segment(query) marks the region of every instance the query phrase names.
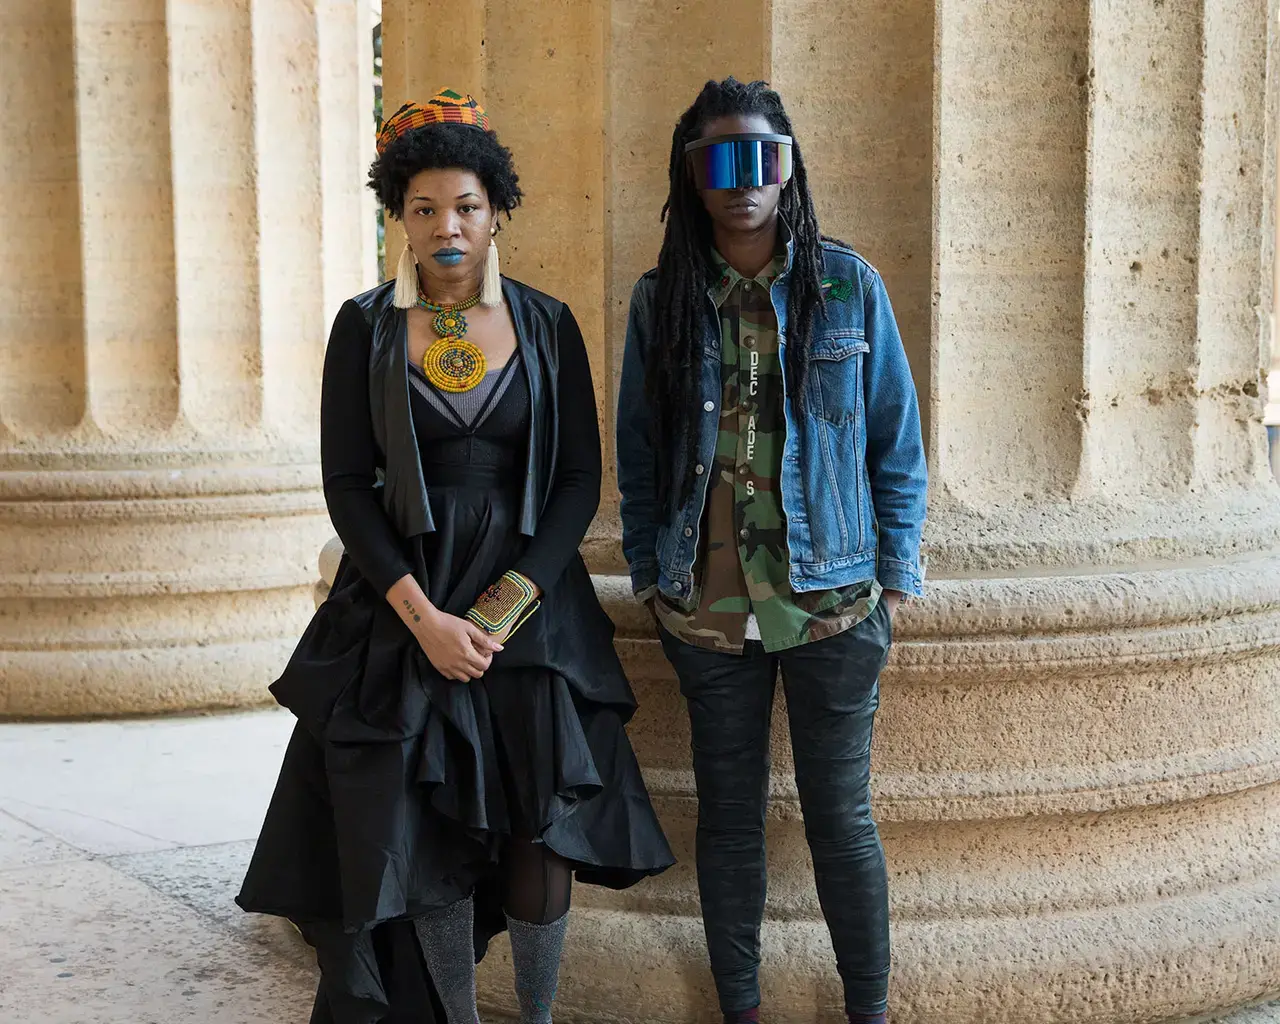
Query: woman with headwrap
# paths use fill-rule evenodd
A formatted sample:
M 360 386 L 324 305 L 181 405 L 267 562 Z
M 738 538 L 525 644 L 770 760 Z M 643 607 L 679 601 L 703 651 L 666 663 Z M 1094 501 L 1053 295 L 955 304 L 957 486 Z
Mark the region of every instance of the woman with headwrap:
M 312 1023 L 476 1022 L 474 965 L 494 933 L 509 930 L 522 1022 L 549 1023 L 573 879 L 621 889 L 673 863 L 624 729 L 636 705 L 612 644 L 613 626 L 600 606 L 578 548 L 598 505 L 601 477 L 600 443 L 587 350 L 567 305 L 499 273 L 495 235 L 522 198 L 511 160 L 475 100 L 445 90 L 425 105 L 407 104 L 383 124 L 369 183 L 408 238 L 396 279 L 348 301 L 336 316 L 325 362 L 321 414 L 322 463 L 328 511 L 346 550 L 328 598 L 319 609 L 272 693 L 299 719 L 239 901 L 243 909 L 288 916 L 315 948 L 322 975 Z

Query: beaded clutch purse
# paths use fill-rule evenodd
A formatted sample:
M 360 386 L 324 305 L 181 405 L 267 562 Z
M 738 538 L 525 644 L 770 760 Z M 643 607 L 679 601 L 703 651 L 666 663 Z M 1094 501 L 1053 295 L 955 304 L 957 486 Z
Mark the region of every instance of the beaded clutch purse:
M 466 614 L 466 619 L 490 634 L 498 634 L 509 628 L 508 637 L 536 611 L 540 604 L 532 584 L 526 577 L 514 571 L 508 571 L 479 597 L 474 605 Z

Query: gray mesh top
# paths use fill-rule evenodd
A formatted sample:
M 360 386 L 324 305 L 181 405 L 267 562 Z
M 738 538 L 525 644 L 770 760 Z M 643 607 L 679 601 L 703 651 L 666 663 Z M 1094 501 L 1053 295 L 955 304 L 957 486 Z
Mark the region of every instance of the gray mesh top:
M 498 404 L 514 376 L 513 369 L 519 360 L 517 354 L 513 353 L 504 366 L 488 370 L 477 386 L 465 392 L 446 392 L 432 386 L 418 367 L 411 364 L 410 380 L 416 391 L 435 408 L 449 419 L 455 419 L 474 429 L 483 417 Z

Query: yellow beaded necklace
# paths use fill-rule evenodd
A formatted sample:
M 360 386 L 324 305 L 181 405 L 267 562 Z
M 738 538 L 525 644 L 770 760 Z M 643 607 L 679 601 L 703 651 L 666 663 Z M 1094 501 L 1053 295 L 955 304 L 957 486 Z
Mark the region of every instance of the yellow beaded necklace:
M 466 339 L 468 324 L 463 312 L 476 306 L 480 300 L 480 293 L 458 303 L 443 305 L 431 303 L 419 292 L 417 306 L 437 314 L 432 321 L 432 327 L 439 337 L 424 353 L 422 367 L 424 374 L 432 384 L 442 391 L 460 393 L 473 389 L 484 379 L 487 369 L 486 359 L 481 349 Z

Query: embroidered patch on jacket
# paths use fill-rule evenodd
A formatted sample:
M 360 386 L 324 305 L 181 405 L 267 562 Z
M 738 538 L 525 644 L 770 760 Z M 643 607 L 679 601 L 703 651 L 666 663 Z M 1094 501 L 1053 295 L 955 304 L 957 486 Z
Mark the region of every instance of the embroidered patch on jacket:
M 843 302 L 849 301 L 853 293 L 853 284 L 852 280 L 833 278 L 824 278 L 821 283 L 822 288 L 827 298 Z

